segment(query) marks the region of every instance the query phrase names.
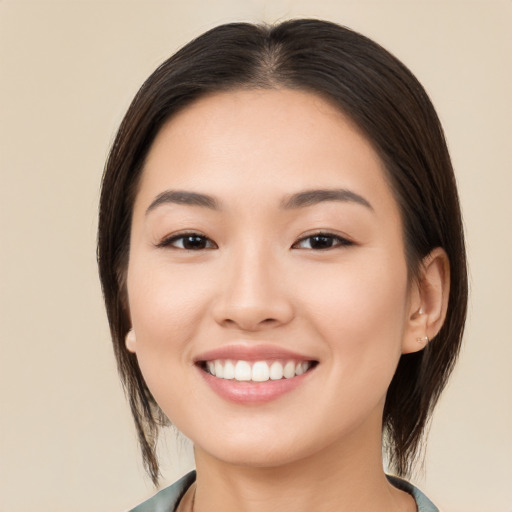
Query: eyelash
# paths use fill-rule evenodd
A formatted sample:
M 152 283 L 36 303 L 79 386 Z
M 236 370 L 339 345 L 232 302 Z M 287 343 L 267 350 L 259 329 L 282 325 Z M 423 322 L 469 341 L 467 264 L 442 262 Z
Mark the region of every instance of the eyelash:
M 160 248 L 168 248 L 184 250 L 192 252 L 202 250 L 206 250 L 218 248 L 216 244 L 210 239 L 202 234 L 197 232 L 187 232 L 174 235 L 161 241 L 157 246 Z M 322 251 L 342 247 L 348 247 L 354 245 L 354 242 L 333 233 L 320 231 L 301 238 L 292 245 L 292 248 L 297 248 L 296 246 L 302 242 L 318 237 L 322 237 L 333 240 L 333 245 L 326 247 L 314 249 L 311 245 L 311 240 L 310 242 L 308 250 Z M 184 247 L 175 247 L 172 244 L 179 240 L 183 240 L 188 237 L 200 239 L 214 245 L 214 247 L 201 247 L 193 249 Z
M 348 239 L 332 233 L 328 232 L 324 232 L 320 231 L 309 235 L 300 239 L 292 245 L 292 249 L 301 242 L 317 237 L 322 237 L 334 240 L 333 241 L 334 245 L 327 247 L 316 249 L 318 251 L 323 251 L 336 248 L 343 247 L 348 247 L 354 245 L 354 242 Z M 310 250 L 316 250 L 312 248 L 310 242 Z
M 171 245 L 178 240 L 182 240 L 188 237 L 200 238 L 214 244 L 209 238 L 200 233 L 196 232 L 187 232 L 173 235 L 161 241 L 156 247 L 163 248 L 180 249 L 190 251 L 194 251 L 198 249 L 187 249 L 184 247 L 175 247 Z M 212 247 L 207 248 L 201 248 L 201 250 L 208 249 L 212 249 Z M 216 244 L 213 248 L 217 248 Z

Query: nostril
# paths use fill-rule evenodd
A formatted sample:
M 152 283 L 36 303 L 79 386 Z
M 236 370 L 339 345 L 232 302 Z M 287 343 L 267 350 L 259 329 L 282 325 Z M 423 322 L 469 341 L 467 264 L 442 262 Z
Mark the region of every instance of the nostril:
M 257 331 L 263 327 L 270 327 L 275 325 L 279 323 L 279 320 L 275 318 L 266 318 L 258 321 L 258 318 L 252 317 L 248 315 L 242 315 L 232 318 L 226 318 L 222 320 L 221 324 L 226 327 L 235 327 L 241 330 L 246 331 Z

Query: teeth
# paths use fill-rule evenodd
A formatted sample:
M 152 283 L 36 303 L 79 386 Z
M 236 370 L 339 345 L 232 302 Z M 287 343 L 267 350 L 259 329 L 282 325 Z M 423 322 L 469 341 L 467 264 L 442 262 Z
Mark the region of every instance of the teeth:
M 234 379 L 235 377 L 235 368 L 234 364 L 230 361 L 226 361 L 224 368 L 223 378 L 226 379 Z
M 279 380 L 283 378 L 289 379 L 304 374 L 311 366 L 311 362 L 303 362 L 287 361 L 284 365 L 279 361 L 274 361 L 269 364 L 265 361 L 257 361 L 251 364 L 250 362 L 241 360 L 237 361 L 225 360 L 227 361 L 217 360 L 206 362 L 206 369 L 210 374 L 219 378 L 230 380 L 243 381 L 264 382 L 270 380 Z
M 246 361 L 238 361 L 236 364 L 234 378 L 238 381 L 250 381 L 252 376 L 251 368 L 250 364 Z
M 276 361 L 274 362 L 273 362 L 270 368 L 270 379 L 273 380 L 279 380 L 283 378 L 283 368 L 282 364 Z
M 224 377 L 223 372 L 223 366 L 221 362 L 219 361 L 215 361 L 215 367 L 214 365 L 215 371 L 215 376 L 222 378 Z
M 265 361 L 255 362 L 252 368 L 252 381 L 263 382 L 269 380 L 270 372 L 268 364 Z
M 295 376 L 295 363 L 292 361 L 290 361 L 285 364 L 283 371 L 283 374 L 285 378 L 291 378 Z

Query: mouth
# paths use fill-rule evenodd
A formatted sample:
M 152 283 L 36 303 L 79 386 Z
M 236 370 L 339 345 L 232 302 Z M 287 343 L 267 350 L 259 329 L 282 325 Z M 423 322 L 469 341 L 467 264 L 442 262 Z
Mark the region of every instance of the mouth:
M 312 360 L 285 359 L 263 360 L 258 360 L 254 361 L 248 360 L 218 359 L 197 361 L 196 363 L 201 370 L 218 379 L 229 380 L 240 382 L 250 382 L 259 383 L 269 381 L 276 381 L 293 379 L 302 375 L 312 370 L 319 362 Z
M 223 346 L 198 355 L 193 362 L 207 386 L 215 393 L 223 399 L 233 403 L 245 405 L 255 405 L 273 401 L 278 399 L 298 388 L 302 388 L 311 380 L 314 369 L 319 365 L 319 361 L 305 354 L 296 353 L 273 344 L 250 344 L 242 342 Z

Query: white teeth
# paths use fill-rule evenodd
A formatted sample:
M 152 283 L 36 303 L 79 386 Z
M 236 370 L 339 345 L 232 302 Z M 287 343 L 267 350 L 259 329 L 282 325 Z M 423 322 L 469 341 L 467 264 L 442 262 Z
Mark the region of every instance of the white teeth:
M 247 361 L 216 360 L 206 362 L 206 368 L 207 372 L 218 378 L 230 380 L 243 381 L 264 382 L 269 380 L 279 380 L 283 378 L 289 379 L 304 374 L 311 366 L 310 362 L 304 362 L 287 361 L 284 365 L 279 361 L 274 361 L 270 364 L 265 361 L 258 361 L 251 363 Z
M 220 377 L 218 378 L 223 378 L 223 366 L 221 362 L 219 361 L 215 361 L 215 376 Z
M 223 378 L 226 379 L 234 379 L 235 377 L 235 367 L 232 361 L 226 361 L 224 368 Z
M 283 374 L 285 378 L 291 378 L 295 376 L 295 363 L 292 361 L 290 361 L 285 364 L 283 371 Z
M 237 361 L 235 368 L 235 373 L 234 378 L 238 381 L 250 381 L 252 376 L 251 365 L 246 361 Z
M 269 380 L 270 372 L 269 367 L 267 363 L 263 361 L 260 361 L 253 364 L 252 371 L 252 381 L 263 382 Z
M 270 379 L 273 380 L 279 380 L 283 378 L 283 367 L 281 363 L 277 361 L 273 362 L 270 368 Z

